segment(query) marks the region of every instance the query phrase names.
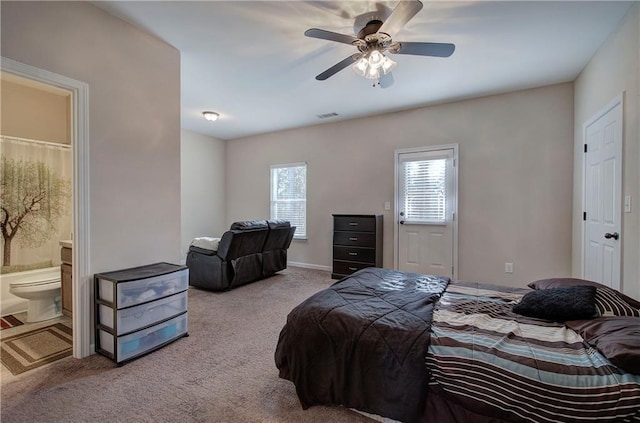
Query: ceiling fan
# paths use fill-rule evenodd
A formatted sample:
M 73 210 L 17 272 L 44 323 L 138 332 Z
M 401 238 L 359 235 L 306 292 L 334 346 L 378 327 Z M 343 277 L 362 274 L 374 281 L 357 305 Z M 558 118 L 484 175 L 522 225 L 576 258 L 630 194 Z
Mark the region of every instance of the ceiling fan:
M 308 29 L 304 34 L 309 37 L 354 45 L 360 52 L 351 55 L 323 72 L 317 75 L 316 79 L 322 81 L 327 79 L 350 65 L 356 73 L 368 79 L 380 82 L 381 78 L 386 76 L 391 77 L 390 73 L 396 63 L 384 54 L 386 53 L 440 57 L 448 57 L 452 55 L 456 45 L 449 43 L 413 42 L 392 41 L 392 37 L 411 19 L 422 9 L 423 5 L 419 0 L 401 0 L 384 21 L 372 14 L 370 20 L 357 32 L 356 36 L 342 34 L 315 28 Z

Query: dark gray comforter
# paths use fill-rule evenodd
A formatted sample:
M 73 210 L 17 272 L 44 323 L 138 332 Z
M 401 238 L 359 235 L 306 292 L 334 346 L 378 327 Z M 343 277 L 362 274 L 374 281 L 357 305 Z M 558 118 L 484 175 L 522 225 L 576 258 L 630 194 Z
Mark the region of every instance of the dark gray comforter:
M 292 310 L 280 335 L 274 358 L 281 377 L 293 382 L 302 405 L 305 409 L 313 405 L 338 404 L 406 422 L 417 421 L 424 409 L 429 377 L 425 362 L 434 305 L 446 288 L 450 279 L 377 268 L 368 268 L 359 271 L 309 298 Z

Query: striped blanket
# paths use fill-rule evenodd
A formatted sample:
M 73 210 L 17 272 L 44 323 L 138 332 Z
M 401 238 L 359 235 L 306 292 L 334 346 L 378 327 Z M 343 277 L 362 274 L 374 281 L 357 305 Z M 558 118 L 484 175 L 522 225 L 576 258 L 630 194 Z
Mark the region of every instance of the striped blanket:
M 431 373 L 428 390 L 466 409 L 501 420 L 515 422 L 640 422 L 640 376 L 623 373 L 596 350 L 588 345 L 577 333 L 562 324 L 521 316 L 512 312 L 512 308 L 528 290 L 465 282 L 451 282 L 436 307 L 433 317 L 431 340 L 427 355 L 427 366 Z

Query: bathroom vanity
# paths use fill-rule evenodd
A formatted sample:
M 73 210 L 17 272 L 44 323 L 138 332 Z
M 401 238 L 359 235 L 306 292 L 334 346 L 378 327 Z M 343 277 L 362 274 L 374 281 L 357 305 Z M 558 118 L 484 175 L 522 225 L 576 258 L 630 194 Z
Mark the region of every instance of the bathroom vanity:
M 120 364 L 162 347 L 184 336 L 188 336 L 187 311 L 188 267 L 163 262 L 150 265 L 94 275 L 96 316 L 96 351 L 110 358 Z
M 72 304 L 73 300 L 72 289 L 72 241 L 60 241 L 61 251 L 61 283 L 62 313 L 68 317 L 72 317 Z

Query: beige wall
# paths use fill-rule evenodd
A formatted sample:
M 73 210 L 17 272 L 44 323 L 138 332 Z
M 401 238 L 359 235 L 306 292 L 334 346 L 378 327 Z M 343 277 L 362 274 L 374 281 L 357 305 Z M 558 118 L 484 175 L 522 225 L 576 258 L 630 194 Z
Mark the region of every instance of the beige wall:
M 226 225 L 225 212 L 225 141 L 186 130 L 181 130 L 181 216 L 182 260 L 186 260 L 186 253 L 190 242 L 193 238 L 206 236 L 213 237 L 219 237 L 230 227 Z
M 1 111 L 0 118 L 1 134 L 11 136 L 35 140 L 67 144 L 71 143 L 70 124 L 70 94 L 63 95 L 50 92 L 44 90 L 2 79 L 0 83 L 0 96 Z
M 180 56 L 176 49 L 121 20 L 117 19 L 87 2 L 3 2 L 1 21 L 1 53 L 5 57 L 87 83 L 89 87 L 90 246 L 90 271 L 94 273 L 161 261 L 176 262 L 180 259 Z
M 550 276 L 568 276 L 571 271 L 571 233 L 573 134 L 573 86 L 568 83 L 558 85 L 360 119 L 274 133 L 227 142 L 226 223 L 237 220 L 269 217 L 269 166 L 276 163 L 308 162 L 308 241 L 294 241 L 289 254 L 290 261 L 323 266 L 331 266 L 332 213 L 375 213 L 384 215 L 384 267 L 393 267 L 393 215 L 382 207 L 385 201 L 394 201 L 394 149 L 458 143 L 460 156 L 459 181 L 459 278 L 464 279 L 521 286 L 535 279 Z M 514 262 L 514 274 L 504 274 L 505 261 Z
M 632 195 L 632 213 L 623 213 L 622 238 L 622 291 L 636 298 L 640 298 L 640 270 L 638 266 L 640 259 L 640 176 L 639 172 L 640 142 L 639 119 L 639 97 L 640 74 L 639 66 L 640 44 L 639 30 L 640 24 L 640 4 L 635 4 L 624 17 L 618 29 L 607 39 L 582 72 L 575 82 L 574 157 L 573 240 L 573 264 L 572 273 L 576 276 L 581 276 L 583 263 L 581 249 L 583 226 L 581 216 L 583 209 L 583 124 L 620 94 L 624 92 L 623 107 L 624 111 L 623 146 L 623 196 Z

